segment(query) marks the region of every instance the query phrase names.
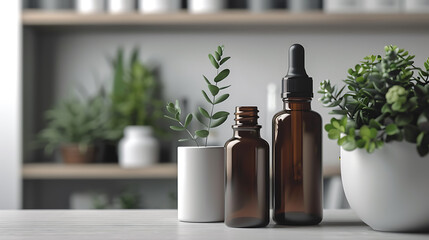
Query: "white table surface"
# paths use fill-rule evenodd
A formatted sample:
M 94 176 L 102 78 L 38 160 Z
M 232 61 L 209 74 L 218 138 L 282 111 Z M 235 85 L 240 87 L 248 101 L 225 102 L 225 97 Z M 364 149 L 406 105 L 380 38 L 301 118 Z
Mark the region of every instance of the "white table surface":
M 271 224 L 265 228 L 246 229 L 228 228 L 222 223 L 187 223 L 177 221 L 177 210 L 55 210 L 8 210 L 0 211 L 0 240 L 15 239 L 41 239 L 45 240 L 54 239 L 62 240 L 75 239 L 100 239 L 104 240 L 115 239 L 136 239 L 140 240 L 165 239 L 206 239 L 210 240 L 227 239 L 244 240 L 257 239 L 280 239 L 284 240 L 301 239 L 339 239 L 343 240 L 352 239 L 399 239 L 403 240 L 414 239 L 429 239 L 429 234 L 421 234 L 387 233 L 374 231 L 360 221 L 351 210 L 325 210 L 322 224 L 315 226 L 302 227 L 282 226 Z

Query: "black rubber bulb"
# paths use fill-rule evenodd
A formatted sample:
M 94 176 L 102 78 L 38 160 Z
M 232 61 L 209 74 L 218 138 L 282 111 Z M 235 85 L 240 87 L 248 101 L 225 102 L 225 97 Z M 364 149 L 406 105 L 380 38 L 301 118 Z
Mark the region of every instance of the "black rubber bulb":
M 307 75 L 305 68 L 305 54 L 304 47 L 299 44 L 294 44 L 289 48 L 288 61 L 288 71 L 287 75 L 283 78 L 282 85 L 282 98 L 296 97 L 300 97 L 309 98 L 313 97 L 313 83 L 312 78 Z
M 287 76 L 290 77 L 308 77 L 308 76 L 305 70 L 305 52 L 303 46 L 299 44 L 293 44 L 289 49 L 288 60 L 289 58 L 288 64 L 289 64 Z

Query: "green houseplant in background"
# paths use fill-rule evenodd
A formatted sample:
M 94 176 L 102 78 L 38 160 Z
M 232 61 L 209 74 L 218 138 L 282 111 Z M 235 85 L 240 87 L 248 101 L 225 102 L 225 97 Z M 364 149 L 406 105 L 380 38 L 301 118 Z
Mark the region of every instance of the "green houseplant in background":
M 94 145 L 96 141 L 103 139 L 110 139 L 115 137 L 115 133 L 110 130 L 109 110 L 110 106 L 106 99 L 104 92 L 100 91 L 96 96 L 82 100 L 76 97 L 62 101 L 53 108 L 45 112 L 45 117 L 47 121 L 47 126 L 38 134 L 38 143 L 45 145 L 45 153 L 51 153 L 59 147 L 64 163 L 76 163 L 93 162 L 95 151 Z
M 429 59 L 423 63 L 423 68 L 416 66 L 413 61 L 414 57 L 406 51 L 395 46 L 385 46 L 385 56 L 373 55 L 368 56 L 353 68 L 348 70 L 348 78 L 344 80 L 345 86 L 339 88 L 332 86 L 329 80 L 323 81 L 320 88 L 321 100 L 325 106 L 334 108 L 333 113 L 341 116 L 333 119 L 325 127 L 329 138 L 335 140 L 342 149 L 341 154 L 341 167 L 344 189 L 350 205 L 366 223 L 376 230 L 389 231 L 414 231 L 427 230 L 429 226 L 429 188 L 427 188 L 429 164 Z
M 142 167 L 153 164 L 159 161 L 159 142 L 151 135 L 155 133 L 159 135 L 162 131 L 159 123 L 163 113 L 163 103 L 161 99 L 161 86 L 150 69 L 139 60 L 139 53 L 137 49 L 134 49 L 128 62 L 124 58 L 123 50 L 120 49 L 112 63 L 114 71 L 113 89 L 111 94 L 112 108 L 112 124 L 117 131 L 124 132 L 124 136 L 119 143 L 118 147 L 119 159 L 119 163 L 124 167 Z
M 210 106 L 207 111 L 203 106 L 198 108 L 199 113 L 195 116 L 204 128 L 193 132 L 190 129 L 194 115 L 190 113 L 184 116 L 177 100 L 175 104 L 169 102 L 166 107 L 169 115 L 164 116 L 176 124 L 169 127 L 173 130 L 180 132 L 185 132 L 189 136 L 178 141 L 191 141 L 195 142 L 196 147 L 178 147 L 178 218 L 180 221 L 203 222 L 208 222 L 223 221 L 224 217 L 224 150 L 223 146 L 207 146 L 207 139 L 211 129 L 219 126 L 227 120 L 229 113 L 225 111 L 215 111 L 215 107 L 229 98 L 229 94 L 223 93 L 229 86 L 223 83 L 230 74 L 230 69 L 225 68 L 225 64 L 231 57 L 224 57 L 224 46 L 219 46 L 214 53 L 208 55 L 209 61 L 215 70 L 215 74 L 201 76 L 208 88 L 201 91 L 203 96 Z M 204 139 L 202 148 L 198 141 Z

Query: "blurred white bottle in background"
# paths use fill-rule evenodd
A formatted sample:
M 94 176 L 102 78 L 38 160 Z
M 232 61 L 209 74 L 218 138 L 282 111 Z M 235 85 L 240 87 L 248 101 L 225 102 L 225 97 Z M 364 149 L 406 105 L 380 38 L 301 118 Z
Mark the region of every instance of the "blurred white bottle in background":
M 104 0 L 76 0 L 76 8 L 77 12 L 87 14 L 94 13 L 98 13 L 103 12 L 105 7 Z
M 135 1 L 133 0 L 108 0 L 108 9 L 109 13 L 116 14 L 126 13 L 133 12 L 135 9 Z
M 416 13 L 429 13 L 429 0 L 404 0 L 404 4 L 405 12 Z
M 179 11 L 181 7 L 181 0 L 139 0 L 139 9 L 141 13 L 165 13 L 170 12 Z

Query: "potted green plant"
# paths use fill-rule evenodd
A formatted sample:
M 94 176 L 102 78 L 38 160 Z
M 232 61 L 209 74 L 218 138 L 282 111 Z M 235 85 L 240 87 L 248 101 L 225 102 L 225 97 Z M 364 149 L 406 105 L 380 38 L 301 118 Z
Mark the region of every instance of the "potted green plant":
M 139 52 L 135 48 L 128 63 L 124 61 L 123 51 L 119 50 L 113 63 L 114 73 L 113 89 L 111 94 L 112 106 L 112 124 L 114 128 L 125 133 L 118 146 L 119 154 L 119 161 L 122 167 L 141 167 L 153 164 L 159 161 L 159 144 L 156 138 L 153 137 L 153 132 L 158 133 L 162 130 L 159 126 L 159 120 L 163 114 L 163 103 L 161 100 L 161 86 L 155 77 L 153 72 L 139 60 Z
M 335 108 L 332 112 L 341 118 L 333 118 L 325 127 L 330 139 L 336 140 L 341 149 L 341 166 L 342 178 L 345 192 L 350 205 L 362 219 L 366 223 L 374 229 L 384 231 L 414 231 L 427 230 L 429 226 L 429 189 L 426 185 L 429 181 L 429 155 L 429 58 L 424 64 L 424 69 L 414 65 L 413 56 L 406 51 L 395 46 L 385 46 L 385 57 L 373 55 L 368 56 L 353 68 L 348 70 L 348 78 L 344 80 L 345 86 L 339 88 L 332 86 L 329 80 L 322 81 L 320 88 L 321 100 L 325 106 Z
M 164 116 L 177 124 L 169 127 L 173 130 L 186 133 L 189 136 L 178 141 L 191 141 L 195 143 L 196 147 L 178 147 L 178 219 L 182 221 L 197 222 L 215 222 L 224 220 L 224 146 L 207 146 L 209 134 L 211 129 L 218 127 L 227 120 L 229 113 L 225 111 L 215 111 L 215 107 L 229 98 L 229 94 L 221 92 L 231 86 L 222 83 L 230 75 L 230 70 L 225 68 L 224 65 L 231 57 L 224 57 L 224 46 L 219 46 L 213 54 L 209 54 L 209 59 L 217 73 L 212 77 L 202 76 L 207 85 L 207 89 L 202 91 L 203 96 L 210 106 L 208 110 L 202 107 L 198 108 L 199 114 L 195 114 L 197 119 L 204 128 L 193 132 L 190 129 L 194 114 L 190 113 L 184 118 L 178 100 L 175 104 L 169 103 L 166 107 L 169 114 Z
M 46 111 L 45 116 L 47 123 L 46 128 L 41 131 L 38 136 L 38 141 L 45 146 L 45 153 L 51 153 L 58 148 L 61 152 L 62 158 L 65 163 L 85 163 L 94 161 L 95 149 L 94 144 L 97 140 L 110 138 L 111 134 L 109 128 L 109 116 L 108 114 L 109 106 L 102 95 L 100 94 L 85 100 L 82 100 L 76 97 L 61 101 L 52 109 Z

